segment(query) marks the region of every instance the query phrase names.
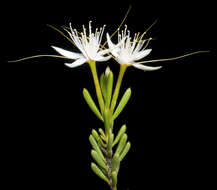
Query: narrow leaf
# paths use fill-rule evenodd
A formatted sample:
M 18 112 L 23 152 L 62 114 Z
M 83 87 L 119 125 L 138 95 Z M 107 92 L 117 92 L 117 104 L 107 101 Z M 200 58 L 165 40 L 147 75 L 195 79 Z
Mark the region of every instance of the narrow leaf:
M 112 114 L 110 109 L 105 107 L 104 114 L 104 121 L 105 129 L 106 137 L 107 137 L 110 130 L 112 131 L 113 123 L 113 119 Z
M 105 134 L 102 128 L 99 128 L 99 132 L 101 135 L 102 136 L 105 138 Z
M 92 163 L 91 164 L 91 168 L 95 174 L 103 180 L 107 182 L 109 185 L 110 183 L 108 179 L 98 167 L 96 164 Z
M 108 169 L 105 163 L 95 150 L 92 150 L 91 153 L 91 155 L 98 165 L 107 171 L 108 171 Z
M 120 155 L 120 160 L 121 162 L 129 151 L 131 146 L 131 144 L 132 143 L 128 142 L 123 150 Z
M 104 101 L 107 97 L 106 90 L 106 85 L 105 76 L 103 72 L 100 77 L 100 84 L 102 92 L 104 99 Z
M 102 116 L 93 100 L 90 94 L 87 89 L 84 88 L 83 90 L 83 94 L 84 98 L 85 99 L 87 103 L 90 108 L 99 119 L 103 121 L 103 120 Z
M 124 94 L 118 106 L 115 111 L 114 116 L 113 114 L 113 119 L 116 119 L 122 111 L 129 100 L 129 99 L 131 95 L 131 90 L 129 87 Z
M 109 107 L 110 105 L 112 95 L 113 85 L 113 74 L 109 67 L 108 66 L 105 72 L 106 82 L 105 80 L 106 84 L 106 106 Z
M 97 143 L 92 135 L 90 135 L 89 140 L 93 148 L 99 155 L 106 164 L 106 161 L 98 145 L 98 143 Z
M 120 166 L 120 162 L 119 153 L 115 153 L 112 160 L 112 172 L 115 171 L 118 173 Z
M 95 139 L 98 143 L 99 144 L 103 147 L 107 146 L 103 143 L 103 142 L 101 138 L 97 132 L 97 131 L 93 129 L 92 132 L 92 134 Z
M 121 139 L 116 150 L 117 151 L 115 152 L 120 154 L 125 146 L 127 141 L 127 136 L 128 135 L 124 134 Z
M 114 137 L 114 135 L 111 131 L 109 134 L 108 143 L 107 152 L 108 150 L 108 156 L 111 157 L 112 155 L 112 145 Z
M 112 183 L 112 187 L 116 187 L 117 185 L 117 173 L 118 172 L 114 171 L 111 173 Z
M 123 135 L 126 131 L 126 125 L 123 125 L 119 131 L 113 143 L 113 146 L 115 146 L 119 141 Z

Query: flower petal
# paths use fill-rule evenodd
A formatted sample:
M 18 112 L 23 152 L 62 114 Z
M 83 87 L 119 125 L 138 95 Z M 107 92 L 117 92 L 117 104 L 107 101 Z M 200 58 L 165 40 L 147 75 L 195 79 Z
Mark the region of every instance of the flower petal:
M 134 66 L 136 68 L 146 71 L 152 71 L 160 69 L 162 66 L 153 67 L 149 66 L 142 65 L 142 64 L 135 63 L 131 65 Z
M 109 48 L 109 49 L 114 56 L 117 57 L 118 57 L 118 53 L 119 49 L 117 45 L 113 44 L 108 33 L 107 34 L 107 40 Z
M 53 46 L 50 46 L 54 49 L 60 54 L 66 57 L 66 58 L 75 59 L 83 58 L 83 55 L 79 53 L 76 53 L 65 50 L 64 49 Z
M 107 38 L 107 42 L 109 47 L 109 49 L 113 49 L 116 45 L 112 43 L 111 39 L 108 33 L 106 34 Z
M 109 60 L 112 56 L 111 55 L 109 56 L 104 57 L 102 56 L 97 56 L 95 59 L 95 61 L 97 61 L 101 62 Z
M 77 67 L 85 63 L 87 60 L 86 58 L 81 58 L 77 60 L 72 63 L 65 63 L 65 65 L 71 68 Z
M 109 49 L 104 49 L 106 50 L 102 50 L 97 53 L 100 57 L 101 56 L 107 54 L 112 50 Z
M 135 56 L 134 60 L 136 61 L 141 59 L 145 57 L 149 54 L 151 54 L 149 53 L 153 50 L 151 49 L 146 49 L 144 50 L 139 52 L 135 54 Z

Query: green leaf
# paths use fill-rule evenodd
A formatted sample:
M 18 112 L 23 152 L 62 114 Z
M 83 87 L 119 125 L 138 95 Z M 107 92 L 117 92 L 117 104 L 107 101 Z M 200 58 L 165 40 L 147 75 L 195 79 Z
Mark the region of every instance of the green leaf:
M 129 100 L 129 99 L 131 95 L 131 90 L 129 87 L 124 94 L 119 104 L 114 113 L 113 117 L 114 121 L 119 115 L 122 111 Z
M 113 74 L 109 67 L 107 67 L 105 73 L 106 82 L 105 80 L 106 84 L 106 98 L 105 103 L 106 101 L 106 106 L 109 107 L 110 105 L 112 95 L 113 85 Z
M 103 180 L 107 182 L 109 184 L 110 184 L 109 180 L 98 167 L 96 164 L 92 163 L 91 164 L 91 168 L 95 174 Z
M 127 127 L 126 129 L 126 125 L 123 125 L 119 131 L 113 143 L 113 146 L 115 146 L 119 141 L 123 135 L 126 131 Z
M 128 135 L 124 134 L 121 139 L 116 150 L 116 153 L 120 154 L 125 146 L 127 141 L 127 136 Z
M 103 118 L 97 107 L 92 98 L 90 94 L 87 89 L 84 88 L 83 90 L 83 94 L 84 98 L 85 99 L 87 103 L 90 108 L 99 119 L 103 121 Z
M 104 121 L 105 129 L 106 137 L 107 137 L 110 130 L 112 131 L 113 125 L 113 119 L 112 114 L 110 109 L 105 107 L 104 112 Z
M 117 185 L 117 173 L 118 172 L 114 171 L 111 173 L 112 183 L 112 187 L 116 187 Z
M 114 135 L 110 130 L 108 141 L 108 146 L 107 149 L 109 158 L 110 157 L 112 156 L 112 147 L 114 136 Z
M 121 162 L 129 151 L 131 146 L 131 144 L 132 143 L 128 142 L 123 150 L 120 155 L 120 160 Z
M 92 150 L 91 153 L 91 155 L 98 165 L 107 171 L 108 171 L 108 169 L 105 163 L 95 150 Z
M 95 139 L 98 143 L 100 145 L 103 147 L 107 147 L 106 146 L 103 142 L 101 138 L 97 132 L 97 131 L 93 129 L 92 132 L 92 134 Z
M 107 97 L 106 91 L 106 87 L 105 76 L 103 72 L 100 77 L 100 84 L 102 92 L 104 99 L 104 101 Z
M 120 166 L 120 162 L 119 153 L 115 153 L 112 159 L 112 172 L 115 171 L 118 173 Z
M 103 73 L 100 78 L 100 84 L 102 91 L 103 96 L 104 98 L 106 107 L 108 108 L 110 105 L 112 95 L 113 85 L 113 74 L 109 67 L 107 67 L 105 71 L 105 74 Z
M 92 135 L 90 135 L 89 140 L 93 148 L 99 155 L 106 164 L 106 160 L 103 155 L 101 151 L 99 145 L 98 147 L 98 143 L 97 143 Z
M 101 134 L 100 136 L 105 142 L 106 138 L 106 137 L 103 129 L 101 128 L 99 128 L 99 133 Z

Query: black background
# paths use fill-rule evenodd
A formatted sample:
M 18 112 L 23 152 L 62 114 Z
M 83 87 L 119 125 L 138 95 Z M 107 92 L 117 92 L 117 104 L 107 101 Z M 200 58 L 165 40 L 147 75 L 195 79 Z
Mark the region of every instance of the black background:
M 52 58 L 42 58 L 16 63 L 8 63 L 4 61 L 40 54 L 57 54 L 49 46 L 54 45 L 67 49 L 76 50 L 69 42 L 56 32 L 46 25 L 51 24 L 58 27 L 70 23 L 79 30 L 82 24 L 88 24 L 89 20 L 93 20 L 93 25 L 99 27 L 107 23 L 106 30 L 111 33 L 117 28 L 130 4 L 132 8 L 126 22 L 131 32 L 142 32 L 146 29 L 158 18 L 158 23 L 150 30 L 147 36 L 157 38 L 148 46 L 153 49 L 148 59 L 168 58 L 199 50 L 210 50 L 211 53 L 196 55 L 180 60 L 152 64 L 164 66 L 158 71 L 145 73 L 134 68 L 128 68 L 121 91 L 121 95 L 127 87 L 132 87 L 132 96 L 130 102 L 115 123 L 115 132 L 119 129 L 122 124 L 127 124 L 129 139 L 132 143 L 132 148 L 128 156 L 123 162 L 120 171 L 118 189 L 157 189 L 162 188 L 173 189 L 207 187 L 212 184 L 214 177 L 210 174 L 213 170 L 214 134 L 215 125 L 212 121 L 215 113 L 214 107 L 213 94 L 215 75 L 210 71 L 214 71 L 214 65 L 212 44 L 214 40 L 214 14 L 213 5 L 207 1 L 202 3 L 197 1 L 179 2 L 137 1 L 129 2 L 125 1 L 77 2 L 64 0 L 59 2 L 47 1 L 22 2 L 16 3 L 10 2 L 4 6 L 7 12 L 2 15 L 2 34 L 3 60 L 1 66 L 1 124 L 1 146 L 3 158 L 2 165 L 3 180 L 9 190 L 13 187 L 27 189 L 43 188 L 50 189 L 71 189 L 76 188 L 85 189 L 87 184 L 90 189 L 107 189 L 106 185 L 92 173 L 89 166 L 91 161 L 88 137 L 92 128 L 102 127 L 102 123 L 92 114 L 82 97 L 82 88 L 86 88 L 95 96 L 92 78 L 88 65 L 72 69 L 64 67 L 64 60 Z M 111 60 L 109 64 L 117 78 L 119 68 L 118 64 Z M 103 72 L 107 64 L 102 63 L 98 66 L 99 74 Z

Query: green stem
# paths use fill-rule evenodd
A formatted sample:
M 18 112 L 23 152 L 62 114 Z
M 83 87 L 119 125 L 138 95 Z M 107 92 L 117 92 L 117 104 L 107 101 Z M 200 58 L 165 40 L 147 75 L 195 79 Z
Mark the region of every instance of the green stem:
M 118 78 L 115 89 L 112 100 L 111 105 L 111 110 L 112 114 L 114 112 L 114 108 L 115 108 L 119 93 L 121 84 L 122 82 L 123 77 L 127 67 L 126 65 L 120 64 L 120 69 Z
M 104 102 L 100 86 L 98 76 L 97 74 L 96 63 L 95 61 L 90 61 L 88 62 L 91 70 L 95 86 L 97 96 L 101 112 L 102 114 L 104 110 Z

